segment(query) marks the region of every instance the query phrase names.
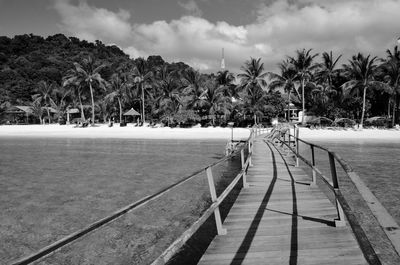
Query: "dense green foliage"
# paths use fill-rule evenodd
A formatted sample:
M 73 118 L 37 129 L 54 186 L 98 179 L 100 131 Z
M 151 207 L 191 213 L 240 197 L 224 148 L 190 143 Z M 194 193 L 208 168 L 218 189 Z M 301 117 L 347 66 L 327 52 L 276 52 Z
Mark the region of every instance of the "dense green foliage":
M 15 36 L 14 38 L 0 37 L 0 112 L 2 124 L 7 119 L 6 110 L 15 105 L 30 106 L 37 122 L 61 122 L 65 119 L 67 110 L 74 108 L 81 110 L 79 115 L 82 120 L 89 118 L 93 122 L 106 122 L 111 119 L 124 121 L 122 113 L 132 108 L 140 112 L 140 121 L 153 122 L 162 122 L 168 125 L 191 125 L 197 123 L 216 125 L 224 125 L 229 121 L 235 121 L 237 125 L 246 126 L 254 123 L 267 122 L 272 118 L 284 119 L 286 106 L 289 102 L 294 104 L 296 108 L 306 110 L 307 115 L 324 116 L 331 119 L 342 118 L 354 119 L 362 123 L 366 118 L 374 116 L 385 116 L 391 119 L 393 125 L 398 122 L 400 55 L 397 47 L 392 51 L 388 51 L 386 60 L 361 54 L 355 55 L 342 67 L 338 66 L 339 56 L 324 52 L 321 57 L 310 49 L 298 50 L 293 57 L 288 57 L 279 64 L 280 73 L 266 72 L 260 58 L 245 61 L 238 76 L 226 70 L 217 73 L 203 74 L 182 62 L 174 63 L 165 62 L 159 55 L 132 59 L 115 45 L 107 46 L 99 41 L 93 43 L 60 34 L 44 38 L 30 34 Z

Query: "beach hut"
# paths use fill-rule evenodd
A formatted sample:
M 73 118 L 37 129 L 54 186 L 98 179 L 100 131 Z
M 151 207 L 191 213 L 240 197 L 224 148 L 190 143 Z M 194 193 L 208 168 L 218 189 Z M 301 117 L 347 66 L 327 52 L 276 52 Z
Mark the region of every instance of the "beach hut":
M 79 109 L 75 108 L 70 108 L 72 109 L 67 109 L 67 119 L 66 123 L 69 124 L 70 124 L 70 115 L 76 114 L 80 113 Z
M 10 119 L 11 121 L 17 123 L 17 124 L 20 123 L 21 118 L 25 117 L 25 121 L 28 125 L 29 121 L 29 114 L 30 116 L 33 112 L 31 107 L 29 106 L 11 106 L 11 107 L 7 109 L 5 113 L 10 116 L 11 116 Z
M 135 117 L 136 116 L 140 116 L 140 113 L 139 113 L 135 110 L 132 108 L 131 109 L 123 114 L 125 120 L 124 122 L 126 125 L 126 116 L 131 116 Z M 121 123 L 122 125 L 122 121 L 120 121 Z
M 286 108 L 284 110 L 285 119 L 288 120 L 288 116 L 287 118 L 288 112 L 290 112 L 290 122 L 300 122 L 299 117 L 299 113 L 301 110 L 302 109 L 298 109 L 293 103 L 290 103 L 289 105 L 289 109 L 286 105 Z

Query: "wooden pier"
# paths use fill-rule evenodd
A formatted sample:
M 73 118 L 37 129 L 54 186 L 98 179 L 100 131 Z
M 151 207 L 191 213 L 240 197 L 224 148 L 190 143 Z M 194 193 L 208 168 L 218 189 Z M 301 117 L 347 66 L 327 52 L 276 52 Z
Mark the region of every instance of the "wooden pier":
M 244 187 L 236 200 L 222 226 L 225 234 L 217 235 L 199 262 L 200 265 L 211 264 L 305 264 L 309 265 L 316 264 L 368 264 L 347 221 L 334 222 L 338 215 L 338 209 L 316 185 L 311 185 L 312 179 L 296 166 L 293 161 L 284 159 L 283 155 L 273 145 L 260 136 L 254 139 L 251 162 L 252 166 L 248 168 L 246 179 L 248 186 Z

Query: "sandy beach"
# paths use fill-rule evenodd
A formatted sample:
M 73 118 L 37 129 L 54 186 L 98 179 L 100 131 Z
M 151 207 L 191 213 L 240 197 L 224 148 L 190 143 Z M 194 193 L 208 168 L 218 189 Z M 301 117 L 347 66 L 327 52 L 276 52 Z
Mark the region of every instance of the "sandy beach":
M 338 141 L 342 140 L 345 141 L 354 139 L 361 140 L 372 141 L 376 140 L 383 141 L 393 141 L 400 142 L 400 131 L 392 129 L 372 129 L 354 130 L 350 129 L 346 130 L 342 129 L 335 130 L 329 129 L 316 129 L 300 128 L 299 135 L 301 139 L 308 140 L 333 140 Z
M 0 137 L 52 137 L 75 138 L 116 138 L 139 139 L 222 139 L 231 140 L 231 129 L 218 127 L 212 128 L 174 128 L 164 127 L 160 128 L 142 127 L 135 127 L 129 123 L 127 127 L 121 127 L 116 123 L 113 127 L 109 127 L 106 125 L 96 125 L 96 127 L 77 128 L 73 125 L 8 125 L 0 126 Z M 250 129 L 246 128 L 233 128 L 233 138 L 236 140 L 247 139 L 250 133 Z
M 231 129 L 218 127 L 200 128 L 173 128 L 165 127 L 161 128 L 141 127 L 135 127 L 129 123 L 127 127 L 119 127 L 119 123 L 112 127 L 105 125 L 95 125 L 97 127 L 77 128 L 73 125 L 61 125 L 56 124 L 52 125 L 6 125 L 0 126 L 0 137 L 52 137 L 75 138 L 117 138 L 140 139 L 222 139 L 231 140 Z M 300 128 L 300 138 L 307 140 L 347 140 L 356 139 L 394 141 L 400 141 L 400 131 L 392 129 L 390 130 L 378 129 L 348 130 L 316 129 Z M 233 136 L 234 140 L 247 139 L 251 129 L 245 128 L 233 128 Z

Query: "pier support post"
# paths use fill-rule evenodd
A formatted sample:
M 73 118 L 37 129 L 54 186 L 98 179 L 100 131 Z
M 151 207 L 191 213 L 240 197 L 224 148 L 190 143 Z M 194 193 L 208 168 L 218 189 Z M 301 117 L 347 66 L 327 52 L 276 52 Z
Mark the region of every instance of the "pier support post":
M 248 188 L 249 186 L 247 182 L 247 173 L 245 167 L 244 148 L 243 150 L 242 148 L 241 153 L 241 162 L 243 173 L 242 180 L 243 178 L 243 188 Z
M 316 172 L 313 167 L 312 172 L 312 181 L 310 185 L 311 187 L 315 187 L 316 185 Z M 315 158 L 314 147 L 315 146 L 311 145 L 310 144 L 311 150 L 312 165 L 314 168 L 316 164 L 315 163 Z
M 337 198 L 337 194 L 339 191 L 339 187 L 337 174 L 336 170 L 335 159 L 332 153 L 330 151 L 329 154 L 329 158 L 332 181 L 333 186 L 335 195 L 336 207 L 337 209 L 338 219 L 334 219 L 336 228 L 337 227 L 341 227 L 346 225 L 345 221 L 345 217 L 343 209 L 339 202 Z
M 299 167 L 299 129 L 296 124 L 295 127 L 295 131 L 294 135 L 295 133 L 296 149 L 296 167 Z
M 211 167 L 209 167 L 206 169 L 206 173 L 208 181 L 211 197 L 213 204 L 217 199 L 217 198 L 213 176 Z M 222 223 L 219 207 L 217 207 L 214 211 L 215 220 L 216 224 L 217 230 L 218 235 L 225 235 L 227 234 L 227 230 L 223 228 Z

